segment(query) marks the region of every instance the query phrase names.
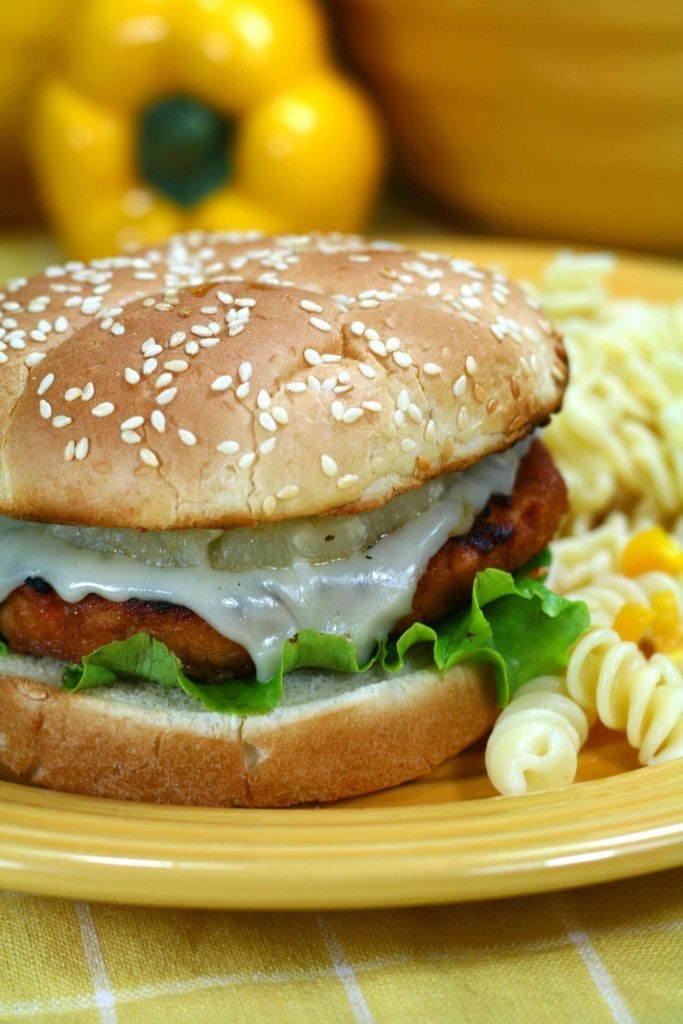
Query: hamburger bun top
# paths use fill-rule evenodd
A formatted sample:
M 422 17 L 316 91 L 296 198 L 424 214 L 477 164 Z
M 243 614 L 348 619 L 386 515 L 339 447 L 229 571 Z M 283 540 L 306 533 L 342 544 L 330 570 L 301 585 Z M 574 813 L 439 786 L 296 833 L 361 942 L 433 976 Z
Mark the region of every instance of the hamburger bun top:
M 568 376 L 561 337 L 521 287 L 498 274 L 443 255 L 410 252 L 397 245 L 338 235 L 264 238 L 254 235 L 192 233 L 131 255 L 49 268 L 33 279 L 12 282 L 0 299 L 0 513 L 19 518 L 88 525 L 157 529 L 223 527 L 370 508 L 433 477 L 462 468 L 521 439 L 559 407 Z

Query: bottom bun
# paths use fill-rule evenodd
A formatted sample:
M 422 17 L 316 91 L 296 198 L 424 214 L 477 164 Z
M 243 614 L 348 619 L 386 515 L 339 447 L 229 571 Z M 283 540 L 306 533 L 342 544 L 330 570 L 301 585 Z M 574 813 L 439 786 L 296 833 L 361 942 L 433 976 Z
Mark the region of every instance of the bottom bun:
M 209 806 L 280 807 L 309 802 L 326 802 L 390 787 L 423 775 L 488 732 L 498 711 L 491 678 L 480 666 L 460 665 L 441 675 L 434 670 L 411 665 L 395 676 L 375 670 L 353 677 L 311 670 L 297 671 L 286 678 L 283 704 L 268 715 L 245 718 L 208 712 L 181 692 L 143 683 L 123 683 L 70 695 L 59 687 L 60 664 L 43 659 L 10 656 L 3 659 L 0 680 L 0 772 L 15 781 L 78 794 L 147 802 Z

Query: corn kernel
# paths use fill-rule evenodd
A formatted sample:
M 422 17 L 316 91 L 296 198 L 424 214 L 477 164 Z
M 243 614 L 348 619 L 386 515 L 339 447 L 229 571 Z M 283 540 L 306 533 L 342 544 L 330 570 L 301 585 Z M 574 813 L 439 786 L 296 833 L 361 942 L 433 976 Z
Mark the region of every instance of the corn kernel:
M 683 625 L 675 595 L 669 592 L 662 592 L 653 596 L 652 600 L 653 618 L 650 628 L 650 636 L 655 650 L 667 653 L 675 651 L 683 641 Z
M 683 550 L 667 532 L 659 526 L 636 534 L 627 544 L 622 554 L 622 571 L 631 578 L 646 572 L 661 571 L 671 574 L 683 572 Z
M 645 605 L 634 602 L 627 602 L 621 607 L 614 620 L 612 628 L 618 633 L 622 640 L 637 643 L 641 641 L 655 617 L 654 610 Z

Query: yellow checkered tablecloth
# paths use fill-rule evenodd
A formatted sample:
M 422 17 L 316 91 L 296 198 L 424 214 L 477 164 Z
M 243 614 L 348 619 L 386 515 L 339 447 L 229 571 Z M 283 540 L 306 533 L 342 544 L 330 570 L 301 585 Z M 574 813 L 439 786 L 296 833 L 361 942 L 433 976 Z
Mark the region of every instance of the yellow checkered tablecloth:
M 659 874 L 560 893 L 440 907 L 345 912 L 245 913 L 142 908 L 89 903 L 0 892 L 0 1021 L 45 1024 L 161 1024 L 201 1021 L 238 1021 L 242 1024 L 325 1022 L 351 1024 L 402 1024 L 503 1021 L 509 1024 L 584 1022 L 591 1024 L 666 1024 L 683 1021 L 683 868 Z

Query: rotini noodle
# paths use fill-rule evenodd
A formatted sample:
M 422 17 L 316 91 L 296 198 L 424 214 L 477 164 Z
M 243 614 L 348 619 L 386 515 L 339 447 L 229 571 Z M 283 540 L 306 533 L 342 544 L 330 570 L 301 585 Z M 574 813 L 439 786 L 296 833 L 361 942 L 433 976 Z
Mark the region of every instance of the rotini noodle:
M 486 750 L 486 766 L 489 779 L 497 790 L 504 795 L 515 795 L 542 790 L 563 788 L 573 783 L 576 773 L 578 752 L 587 738 L 590 723 L 587 715 L 574 700 L 568 698 L 563 677 L 555 676 L 537 677 L 520 688 L 499 717 L 488 739 Z
M 623 640 L 611 629 L 592 629 L 577 643 L 570 657 L 566 679 L 568 693 L 580 706 L 590 712 L 596 712 L 600 720 L 610 728 L 625 731 L 629 744 L 638 750 L 641 764 L 653 764 L 683 756 L 683 675 L 668 657 L 657 653 L 647 660 L 635 643 Z
M 679 519 L 683 498 L 683 304 L 667 306 L 631 300 L 617 300 L 607 296 L 602 280 L 613 264 L 608 257 L 561 255 L 548 269 L 542 293 L 543 304 L 564 332 L 573 373 L 563 409 L 544 434 L 569 487 L 572 510 L 568 528 L 573 532 L 586 529 L 611 510 L 623 509 L 633 522 L 646 516 L 671 526 Z

